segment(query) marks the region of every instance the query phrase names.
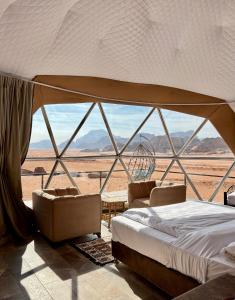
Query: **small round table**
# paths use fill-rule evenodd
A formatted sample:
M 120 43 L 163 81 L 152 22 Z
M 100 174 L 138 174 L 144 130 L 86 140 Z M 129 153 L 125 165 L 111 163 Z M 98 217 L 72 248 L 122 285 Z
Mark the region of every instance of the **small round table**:
M 108 228 L 110 228 L 111 221 L 112 215 L 116 216 L 117 214 L 117 212 L 121 212 L 125 211 L 125 205 L 127 202 L 127 192 L 125 191 L 121 191 L 117 192 L 102 193 L 102 213 L 104 209 L 108 211 Z

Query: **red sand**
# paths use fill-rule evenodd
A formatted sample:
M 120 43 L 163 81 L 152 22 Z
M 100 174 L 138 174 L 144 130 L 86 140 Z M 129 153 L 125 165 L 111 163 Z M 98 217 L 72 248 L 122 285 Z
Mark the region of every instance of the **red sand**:
M 199 176 L 189 175 L 195 186 L 204 200 L 208 200 L 221 179 L 221 178 L 206 177 L 202 174 L 220 175 L 224 175 L 229 167 L 232 163 L 232 161 L 226 160 L 184 160 L 180 161 L 188 173 L 196 173 L 200 174 Z M 104 159 L 76 160 L 72 160 L 66 161 L 65 164 L 70 172 L 109 171 L 114 160 Z M 128 180 L 125 172 L 121 164 L 119 162 L 113 170 L 121 170 L 123 171 L 113 173 L 106 187 L 106 191 L 115 191 L 127 189 Z M 88 178 L 87 174 L 82 174 L 82 177 L 73 177 L 80 189 L 82 193 L 94 193 L 99 192 L 100 184 L 100 179 Z M 41 188 L 41 176 L 22 176 L 23 194 L 25 200 L 31 199 L 32 191 Z M 50 172 L 54 163 L 53 161 L 26 161 L 22 167 L 23 169 L 34 171 L 35 167 L 43 167 L 48 172 Z M 49 187 L 62 187 L 71 186 L 71 183 L 66 175 L 54 176 Z M 160 160 L 156 160 L 157 167 L 157 171 L 152 175 L 152 179 L 160 179 L 164 172 L 167 167 L 171 160 L 158 159 Z M 223 192 L 228 189 L 231 185 L 235 183 L 234 179 L 230 178 L 226 180 L 215 199 L 215 201 L 223 202 Z M 31 150 L 28 155 L 28 157 L 44 157 L 53 156 L 53 152 L 49 150 Z M 169 173 L 165 180 L 177 182 L 184 182 L 184 175 Z M 94 155 L 94 153 L 80 153 L 76 150 L 67 153 L 68 156 L 85 155 Z M 187 195 L 190 198 L 196 198 L 196 197 L 189 184 Z M 180 168 L 175 164 L 170 170 L 176 172 L 181 172 Z M 56 171 L 63 171 L 62 167 L 59 165 Z M 229 175 L 231 176 L 235 176 L 235 170 Z M 48 175 L 44 175 L 44 183 L 47 179 Z M 128 163 L 128 159 L 126 159 L 126 163 Z

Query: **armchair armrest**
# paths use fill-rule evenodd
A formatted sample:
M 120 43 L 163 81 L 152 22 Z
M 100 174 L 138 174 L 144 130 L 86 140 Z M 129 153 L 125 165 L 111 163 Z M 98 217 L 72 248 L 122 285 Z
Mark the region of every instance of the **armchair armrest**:
M 52 239 L 53 233 L 53 227 L 51 222 L 50 221 L 50 216 L 54 216 L 54 208 L 53 203 L 56 198 L 56 196 L 46 193 L 45 192 L 41 190 L 37 190 L 32 193 L 33 206 L 33 210 L 36 220 L 37 224 L 40 229 L 40 231 L 48 237 Z
M 32 193 L 33 210 L 36 211 L 44 209 L 50 209 L 50 208 L 52 205 L 52 203 L 57 197 L 53 195 L 47 193 L 41 190 L 37 190 Z
M 184 185 L 174 185 L 170 186 L 166 186 L 156 187 L 151 191 L 150 198 L 150 206 L 158 206 L 165 205 L 174 204 L 186 201 L 186 186 Z

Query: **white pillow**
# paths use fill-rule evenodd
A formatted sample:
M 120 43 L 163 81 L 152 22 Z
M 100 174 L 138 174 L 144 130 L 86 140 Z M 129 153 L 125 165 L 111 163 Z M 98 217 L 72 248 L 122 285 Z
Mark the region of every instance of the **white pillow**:
M 228 194 L 227 199 L 228 204 L 233 205 L 235 205 L 235 192 L 231 192 L 233 193 Z
M 235 242 L 231 242 L 233 243 L 230 243 L 227 247 L 223 248 L 223 251 L 225 255 L 226 256 L 231 259 L 235 261 Z

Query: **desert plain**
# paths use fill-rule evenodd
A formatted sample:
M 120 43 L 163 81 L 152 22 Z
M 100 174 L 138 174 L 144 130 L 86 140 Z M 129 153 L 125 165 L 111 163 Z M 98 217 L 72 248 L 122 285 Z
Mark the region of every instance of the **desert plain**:
M 82 193 L 97 193 L 104 182 L 106 176 L 113 165 L 114 159 L 97 157 L 101 153 L 85 153 L 75 149 L 66 152 L 63 160 L 64 164 Z M 210 159 L 197 159 L 191 160 L 185 157 L 180 160 L 183 167 L 196 188 L 202 199 L 209 200 L 212 194 L 229 168 L 232 163 L 232 159 L 225 159 L 226 154 L 223 159 L 212 160 Z M 22 167 L 22 178 L 23 196 L 24 200 L 30 200 L 32 197 L 32 192 L 41 188 L 42 180 L 42 176 L 34 173 L 36 167 L 43 167 L 46 173 L 43 177 L 43 185 L 47 182 L 50 173 L 55 162 L 55 156 L 53 150 L 29 150 L 27 158 Z M 114 191 L 127 190 L 128 182 L 128 177 L 121 163 L 117 162 L 116 166 L 105 187 L 104 191 L 109 192 Z M 56 170 L 57 175 L 52 177 L 49 187 L 52 188 L 67 187 L 72 185 L 62 166 L 59 163 Z M 164 180 L 180 183 L 184 183 L 185 176 L 179 166 L 175 162 Z M 152 180 L 160 180 L 172 159 L 164 159 L 156 158 L 156 168 L 151 177 Z M 217 202 L 223 202 L 223 194 L 231 185 L 235 184 L 235 170 L 233 170 L 223 184 L 214 200 Z M 192 199 L 198 198 L 187 180 L 187 198 Z M 124 163 L 128 168 L 129 158 L 123 158 Z M 90 174 L 96 172 L 97 178 L 91 178 Z M 113 155 L 109 152 L 101 154 L 109 155 Z M 95 158 L 87 158 L 87 156 L 95 156 Z M 100 178 L 101 170 L 104 178 Z M 80 156 L 79 159 L 74 157 Z

